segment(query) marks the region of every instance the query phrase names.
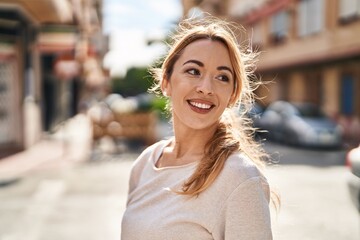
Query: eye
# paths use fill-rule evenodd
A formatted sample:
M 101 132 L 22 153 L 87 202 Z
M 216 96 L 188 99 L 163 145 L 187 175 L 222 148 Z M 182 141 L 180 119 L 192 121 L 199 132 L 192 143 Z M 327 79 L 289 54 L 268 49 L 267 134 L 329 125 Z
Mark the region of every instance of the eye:
M 229 82 L 230 80 L 230 78 L 226 75 L 220 75 L 216 78 L 219 80 L 225 82 Z
M 195 75 L 193 76 L 197 75 L 200 75 L 200 71 L 198 69 L 192 68 L 187 70 L 186 69 L 186 73 L 187 73 L 191 75 Z

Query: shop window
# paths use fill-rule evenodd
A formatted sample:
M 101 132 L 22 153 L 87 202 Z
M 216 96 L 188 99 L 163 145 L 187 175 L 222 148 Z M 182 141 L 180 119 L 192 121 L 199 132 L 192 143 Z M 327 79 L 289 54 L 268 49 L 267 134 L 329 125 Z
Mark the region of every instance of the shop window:
M 281 11 L 272 16 L 271 21 L 270 33 L 271 41 L 274 44 L 278 44 L 283 42 L 286 38 L 288 34 L 289 15 L 287 11 Z
M 360 0 L 340 0 L 339 3 L 339 22 L 345 24 L 353 21 L 359 19 L 360 15 Z
M 299 2 L 298 9 L 298 36 L 303 37 L 321 32 L 324 26 L 324 0 L 302 0 Z
M 15 128 L 14 124 L 15 120 L 15 116 L 14 109 L 15 109 L 14 102 L 15 89 L 14 88 L 14 81 L 16 74 L 15 62 L 13 60 L 9 61 L 1 61 L 0 64 L 0 145 L 5 144 L 16 141 L 16 134 L 14 130 Z

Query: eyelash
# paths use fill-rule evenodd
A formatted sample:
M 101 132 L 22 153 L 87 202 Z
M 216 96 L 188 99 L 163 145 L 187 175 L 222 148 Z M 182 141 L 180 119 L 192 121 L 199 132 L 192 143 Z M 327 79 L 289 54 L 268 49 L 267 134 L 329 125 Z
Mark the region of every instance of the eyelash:
M 228 76 L 224 75 L 221 75 L 217 78 L 222 78 L 224 79 L 219 79 L 220 81 L 229 82 L 230 80 Z
M 200 71 L 198 69 L 192 68 L 191 69 L 187 69 L 185 72 L 189 74 L 194 76 L 196 75 L 200 75 Z M 225 82 L 229 82 L 230 80 L 230 78 L 226 75 L 220 75 L 216 78 L 219 80 Z
M 193 68 L 186 70 L 186 74 L 187 73 L 191 75 L 199 75 L 200 73 L 201 72 L 197 69 Z M 191 72 L 195 71 L 194 72 L 194 73 Z

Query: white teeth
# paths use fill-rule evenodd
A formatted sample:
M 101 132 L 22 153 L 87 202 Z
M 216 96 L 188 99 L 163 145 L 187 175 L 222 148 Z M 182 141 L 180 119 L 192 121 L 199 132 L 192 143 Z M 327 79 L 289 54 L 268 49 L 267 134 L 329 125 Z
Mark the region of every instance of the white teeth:
M 190 104 L 196 107 L 203 109 L 210 109 L 211 107 L 211 105 L 205 104 L 204 103 L 190 102 Z

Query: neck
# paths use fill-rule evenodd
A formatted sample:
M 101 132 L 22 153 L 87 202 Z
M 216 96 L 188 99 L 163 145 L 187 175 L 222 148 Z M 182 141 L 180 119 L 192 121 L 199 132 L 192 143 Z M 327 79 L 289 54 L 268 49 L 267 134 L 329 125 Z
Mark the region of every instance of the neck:
M 175 158 L 181 158 L 185 156 L 202 155 L 204 154 L 206 145 L 213 135 L 216 129 L 215 126 L 205 130 L 204 129 L 198 130 L 178 127 L 174 127 L 174 132 L 175 136 L 172 145 L 172 152 Z
M 164 150 L 160 158 L 156 164 L 157 167 L 178 166 L 198 161 L 204 157 L 206 144 L 213 135 L 216 129 L 216 125 L 213 126 L 206 129 L 196 130 L 180 124 L 180 125 L 173 122 L 174 126 L 174 132 L 175 136 L 171 142 Z

